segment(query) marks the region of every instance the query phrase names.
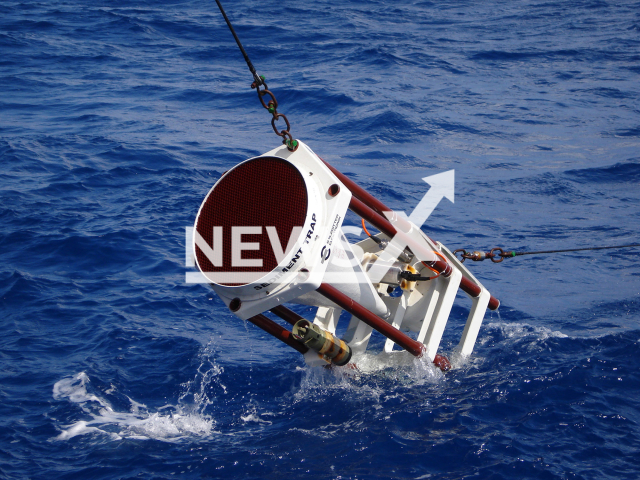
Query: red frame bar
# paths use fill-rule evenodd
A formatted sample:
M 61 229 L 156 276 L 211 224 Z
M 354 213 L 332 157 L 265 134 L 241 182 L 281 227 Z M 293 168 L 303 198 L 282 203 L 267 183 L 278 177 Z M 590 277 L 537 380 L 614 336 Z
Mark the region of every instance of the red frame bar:
M 297 314 L 288 308 L 281 305 L 279 305 L 269 310 L 274 314 L 286 321 L 292 325 L 294 325 L 300 320 L 305 318 Z
M 380 201 L 350 179 L 327 162 L 322 160 L 325 164 L 340 181 L 350 190 L 352 194 L 366 205 L 381 215 L 384 215 L 384 211 L 389 212 L 393 211 Z
M 285 329 L 273 321 L 262 314 L 259 314 L 247 320 L 283 342 L 295 349 L 302 354 L 304 354 L 310 349 L 293 338 L 291 332 Z
M 317 290 L 322 295 L 370 326 L 386 337 L 390 339 L 416 357 L 421 357 L 425 352 L 425 346 L 421 343 L 412 339 L 402 332 L 398 330 L 358 303 L 329 284 L 322 283 Z
M 304 318 L 283 305 L 279 305 L 271 309 L 270 311 L 293 325 Z M 448 359 L 442 355 L 436 354 L 433 363 L 437 366 L 444 372 L 445 372 L 451 369 L 451 365 Z

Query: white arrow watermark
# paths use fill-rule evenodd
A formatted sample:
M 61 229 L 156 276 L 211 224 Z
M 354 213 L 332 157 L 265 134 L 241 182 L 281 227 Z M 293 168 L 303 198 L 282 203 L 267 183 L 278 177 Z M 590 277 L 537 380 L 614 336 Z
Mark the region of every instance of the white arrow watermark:
M 455 170 L 450 170 L 442 173 L 422 178 L 422 180 L 431 186 L 431 187 L 414 209 L 408 218 L 403 211 L 396 211 L 397 216 L 411 222 L 420 228 L 424 224 L 441 200 L 445 197 L 454 204 L 455 192 Z

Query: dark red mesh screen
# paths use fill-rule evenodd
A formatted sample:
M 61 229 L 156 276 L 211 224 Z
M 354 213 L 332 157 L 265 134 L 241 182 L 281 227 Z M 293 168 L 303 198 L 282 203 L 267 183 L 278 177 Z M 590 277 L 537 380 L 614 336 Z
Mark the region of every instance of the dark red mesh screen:
M 273 157 L 262 157 L 241 164 L 227 173 L 207 198 L 196 221 L 196 230 L 209 245 L 213 246 L 213 226 L 223 226 L 223 265 L 216 268 L 203 252 L 196 245 L 196 255 L 199 268 L 204 272 L 259 272 L 252 281 L 271 271 L 278 265 L 265 226 L 275 226 L 282 248 L 286 249 L 293 227 L 303 226 L 307 213 L 308 201 L 306 187 L 302 176 L 296 168 L 286 161 Z M 242 250 L 242 259 L 262 259 L 262 267 L 239 267 L 231 265 L 232 253 L 232 234 L 231 229 L 235 226 L 262 226 L 262 234 L 242 234 L 242 243 L 260 243 L 260 250 Z M 224 281 L 216 282 L 226 285 L 239 285 L 250 283 L 245 280 L 238 282 L 232 274 L 224 276 Z

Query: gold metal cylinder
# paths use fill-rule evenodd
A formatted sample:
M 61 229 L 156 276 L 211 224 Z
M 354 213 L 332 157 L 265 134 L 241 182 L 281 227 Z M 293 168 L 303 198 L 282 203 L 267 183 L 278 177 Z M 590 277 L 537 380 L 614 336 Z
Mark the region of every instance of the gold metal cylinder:
M 350 347 L 342 340 L 337 338 L 331 333 L 312 323 L 305 319 L 302 319 L 295 324 L 292 330 L 293 336 L 306 346 L 322 355 L 334 364 L 340 366 L 347 364 L 350 361 L 352 354 Z

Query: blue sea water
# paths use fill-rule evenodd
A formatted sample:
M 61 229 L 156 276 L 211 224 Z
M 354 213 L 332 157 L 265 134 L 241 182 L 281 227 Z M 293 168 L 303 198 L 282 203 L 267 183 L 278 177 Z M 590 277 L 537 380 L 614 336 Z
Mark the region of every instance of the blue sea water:
M 474 263 L 469 268 L 503 304 L 498 313 L 487 313 L 472 359 L 445 375 L 422 361 L 409 359 L 390 367 L 368 356 L 357 373 L 318 371 L 305 367 L 301 355 L 234 317 L 208 287 L 185 283 L 185 234 L 208 190 L 225 169 L 280 144 L 250 85 L 252 78 L 214 2 L 199 1 L 1 1 L 0 12 L 0 479 L 228 478 L 396 479 L 636 479 L 640 477 L 640 264 L 638 248 L 505 259 L 502 264 Z M 254 2 L 238 0 L 225 7 L 259 73 L 266 76 L 292 126 L 293 135 L 394 209 L 410 212 L 429 188 L 420 178 L 455 168 L 455 204 L 443 199 L 423 230 L 451 248 L 538 250 L 637 243 L 640 239 L 640 3 L 636 1 L 385 1 Z M 461 296 L 453 311 L 442 351 L 451 352 L 470 306 Z

